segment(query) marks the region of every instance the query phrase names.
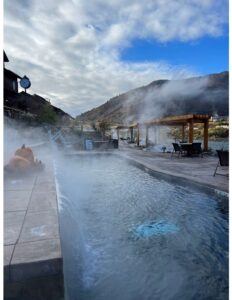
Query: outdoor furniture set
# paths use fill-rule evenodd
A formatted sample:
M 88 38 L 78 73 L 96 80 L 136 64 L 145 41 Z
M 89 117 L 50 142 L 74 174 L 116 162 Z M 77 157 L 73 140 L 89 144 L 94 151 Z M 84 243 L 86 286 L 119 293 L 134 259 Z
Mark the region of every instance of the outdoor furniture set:
M 200 155 L 203 157 L 203 152 L 201 147 L 201 143 L 197 142 L 193 143 L 172 143 L 173 145 L 173 150 L 171 154 L 171 158 L 175 152 L 176 153 L 178 154 L 178 158 L 181 155 L 187 156 Z
M 178 158 L 181 154 L 181 156 L 186 156 L 201 155 L 202 158 L 203 156 L 203 152 L 201 148 L 201 143 L 172 143 L 173 145 L 173 150 L 171 154 L 171 159 L 174 153 L 178 154 Z M 229 151 L 227 150 L 216 150 L 218 157 L 219 160 L 213 175 L 214 177 L 217 173 L 218 167 L 228 167 L 229 165 Z M 221 175 L 228 176 L 228 174 L 222 174 L 218 173 L 218 175 Z

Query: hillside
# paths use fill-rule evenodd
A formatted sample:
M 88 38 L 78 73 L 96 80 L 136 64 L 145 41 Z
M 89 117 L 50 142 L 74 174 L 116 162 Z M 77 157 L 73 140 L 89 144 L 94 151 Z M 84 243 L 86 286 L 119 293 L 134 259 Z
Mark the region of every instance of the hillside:
M 151 82 L 149 85 L 141 87 L 115 97 L 111 99 L 102 105 L 76 117 L 80 121 L 95 122 L 100 120 L 104 120 L 113 123 L 127 124 L 133 122 L 139 122 L 155 118 L 173 115 L 178 115 L 191 113 L 202 114 L 207 114 L 223 116 L 227 116 L 229 112 L 229 72 L 222 72 L 222 73 L 207 75 L 208 76 L 190 78 L 182 80 L 160 80 Z
M 4 106 L 10 107 L 16 109 L 30 113 L 36 115 L 40 115 L 45 110 L 47 105 L 49 105 L 54 112 L 58 120 L 68 122 L 68 121 L 73 118 L 68 114 L 59 108 L 56 107 L 49 103 L 47 100 L 40 96 L 36 94 L 32 95 L 28 93 L 23 92 L 16 94 L 8 95 L 6 100 L 4 102 Z

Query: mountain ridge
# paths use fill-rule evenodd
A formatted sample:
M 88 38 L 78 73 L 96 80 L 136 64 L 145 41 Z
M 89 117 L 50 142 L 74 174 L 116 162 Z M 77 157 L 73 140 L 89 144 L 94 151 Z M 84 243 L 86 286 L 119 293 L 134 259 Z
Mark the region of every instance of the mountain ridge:
M 172 80 L 162 79 L 153 81 L 147 85 L 136 88 L 117 96 L 111 98 L 103 104 L 77 116 L 76 119 L 80 121 L 95 122 L 104 120 L 111 123 L 117 123 L 124 124 L 173 115 L 192 113 L 217 115 L 228 115 L 229 109 L 229 71 L 190 78 L 179 80 Z

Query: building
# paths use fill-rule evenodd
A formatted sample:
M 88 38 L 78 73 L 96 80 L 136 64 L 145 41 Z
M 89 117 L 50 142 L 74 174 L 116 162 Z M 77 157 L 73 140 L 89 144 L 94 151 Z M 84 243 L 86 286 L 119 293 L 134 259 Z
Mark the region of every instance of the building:
M 8 62 L 9 62 L 9 60 L 4 50 L 4 105 L 7 105 L 8 99 L 8 97 L 11 97 L 18 93 L 18 79 L 22 79 L 20 78 L 22 77 L 12 71 L 5 68 L 5 63 Z
M 40 96 L 36 94 L 32 95 L 23 91 L 19 92 L 18 85 L 19 81 L 22 77 L 10 70 L 5 68 L 5 63 L 10 62 L 4 50 L 4 113 L 6 116 L 18 119 L 22 116 L 25 117 L 25 115 L 31 117 L 35 117 L 41 114 L 44 110 L 48 104 L 54 112 L 58 119 L 60 123 L 69 124 L 73 118 L 69 115 L 60 109 L 50 104 L 47 100 Z

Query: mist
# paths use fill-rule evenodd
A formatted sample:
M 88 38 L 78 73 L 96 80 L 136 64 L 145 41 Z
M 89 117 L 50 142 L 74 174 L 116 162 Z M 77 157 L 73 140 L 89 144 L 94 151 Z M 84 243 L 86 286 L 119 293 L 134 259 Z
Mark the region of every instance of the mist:
M 41 127 L 33 127 L 22 123 L 22 122 L 4 117 L 4 137 L 3 141 L 4 157 L 4 164 L 5 166 L 14 155 L 15 151 L 20 148 L 24 143 L 26 147 L 30 147 L 34 154 L 35 159 L 40 159 L 41 154 L 43 156 L 50 151 L 49 145 L 49 141 L 47 132 Z
M 228 115 L 228 78 L 226 74 L 223 73 L 216 76 L 208 76 L 195 78 L 191 78 L 183 80 L 159 80 L 153 82 L 147 86 L 132 91 L 125 94 L 125 99 L 123 103 L 123 112 L 125 112 L 124 116 L 126 116 L 125 120 L 122 120 L 124 124 L 129 124 L 135 122 L 141 123 L 146 121 L 173 115 L 192 114 Z
M 126 108 L 128 104 L 133 105 L 135 99 L 140 99 L 143 105 L 139 105 L 138 114 L 138 124 L 148 120 L 162 117 L 168 114 L 169 110 L 176 111 L 184 108 L 185 102 L 192 98 L 200 95 L 208 85 L 208 78 L 202 78 L 199 80 L 194 81 L 190 80 L 179 81 L 181 80 L 171 81 L 167 81 L 159 85 L 151 86 L 148 90 L 144 91 L 139 91 L 134 93 L 127 99 L 126 104 Z
M 127 97 L 124 102 L 122 111 L 124 111 L 123 120 L 123 124 L 128 124 L 137 123 L 141 124 L 145 122 L 164 117 L 188 114 L 228 115 L 228 85 L 225 79 L 225 74 L 221 73 L 219 77 L 209 76 L 195 78 L 191 78 L 183 80 L 161 80 L 152 82 L 150 85 L 132 91 L 127 93 Z M 158 126 L 152 126 L 149 130 L 149 141 L 153 144 L 158 146 L 157 151 L 162 151 L 162 146 L 165 146 L 167 150 L 171 150 L 169 148 L 173 140 L 170 136 L 170 127 Z M 140 125 L 140 145 L 145 145 L 145 128 Z

